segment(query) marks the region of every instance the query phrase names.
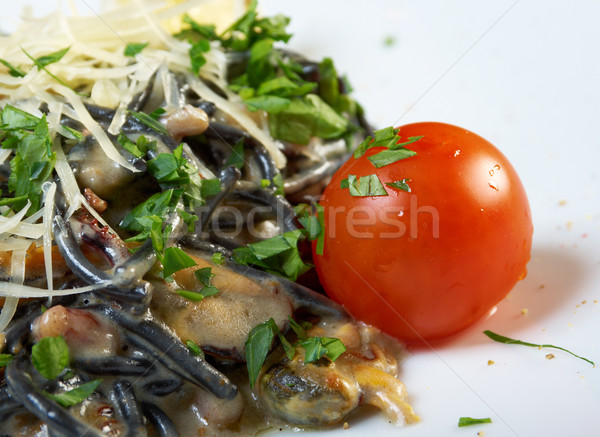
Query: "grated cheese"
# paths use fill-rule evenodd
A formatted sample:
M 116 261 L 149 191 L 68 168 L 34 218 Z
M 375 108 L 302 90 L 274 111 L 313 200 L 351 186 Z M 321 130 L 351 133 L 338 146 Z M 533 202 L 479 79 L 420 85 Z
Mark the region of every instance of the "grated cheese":
M 107 281 L 101 283 L 69 289 L 53 290 L 49 290 L 23 285 L 15 284 L 4 282 L 0 282 L 0 296 L 10 297 L 25 298 L 56 297 L 83 293 L 101 289 L 113 284 L 112 281 Z
M 53 289 L 52 249 L 52 242 L 53 238 L 52 229 L 52 222 L 54 211 L 55 196 L 57 185 L 53 181 L 52 183 L 45 183 L 42 187 L 45 194 L 43 213 L 43 223 L 44 227 L 43 242 L 43 248 L 47 286 L 49 290 Z

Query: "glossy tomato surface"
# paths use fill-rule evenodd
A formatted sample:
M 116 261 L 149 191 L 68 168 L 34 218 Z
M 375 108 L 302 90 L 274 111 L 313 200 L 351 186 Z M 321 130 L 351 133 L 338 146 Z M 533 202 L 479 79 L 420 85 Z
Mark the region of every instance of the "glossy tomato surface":
M 314 254 L 314 260 L 320 280 L 329 296 L 342 304 L 357 318 L 371 324 L 404 341 L 419 342 L 446 337 L 468 326 L 485 314 L 511 290 L 519 279 L 524 278 L 530 254 L 533 228 L 530 210 L 525 191 L 515 170 L 502 153 L 485 139 L 465 129 L 447 124 L 428 122 L 401 126 L 399 133 L 403 142 L 408 137 L 424 135 L 422 139 L 408 146 L 416 155 L 377 169 L 367 158 L 383 149 L 374 147 L 358 159 L 351 157 L 332 178 L 320 201 L 324 209 L 325 235 L 323 255 Z M 347 188 L 340 188 L 341 181 L 351 175 L 359 177 L 376 174 L 383 183 L 407 180 L 410 192 L 384 185 L 387 196 L 353 197 Z

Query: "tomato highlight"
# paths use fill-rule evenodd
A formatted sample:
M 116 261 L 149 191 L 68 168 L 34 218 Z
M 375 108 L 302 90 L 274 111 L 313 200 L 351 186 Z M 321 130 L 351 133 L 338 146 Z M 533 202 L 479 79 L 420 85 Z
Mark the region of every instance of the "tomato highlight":
M 399 128 L 400 143 L 410 137 L 424 136 L 408 146 L 416 155 L 376 168 L 368 158 L 387 149 L 379 147 L 370 148 L 359 158 L 352 157 L 336 172 L 320 199 L 325 226 L 323 255 L 314 254 L 314 261 L 319 278 L 329 296 L 346 307 L 351 314 L 406 342 L 424 342 L 449 336 L 467 327 L 489 312 L 526 274 L 526 265 L 530 257 L 533 227 L 529 205 L 523 185 L 510 162 L 497 148 L 481 137 L 463 128 L 443 123 L 426 122 L 406 125 Z M 368 176 L 369 188 L 373 182 L 374 174 L 384 187 L 385 195 L 361 195 L 359 179 Z M 354 180 L 354 193 L 347 187 Z

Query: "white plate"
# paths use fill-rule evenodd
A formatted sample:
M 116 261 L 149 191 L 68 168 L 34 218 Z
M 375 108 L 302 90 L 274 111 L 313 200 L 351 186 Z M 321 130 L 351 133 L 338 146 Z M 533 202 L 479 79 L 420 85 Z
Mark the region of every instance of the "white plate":
M 497 308 L 496 313 L 445 343 L 414 350 L 402 367 L 401 376 L 422 422 L 403 429 L 395 428 L 378 415 L 351 421 L 349 430 L 327 430 L 327 436 L 362 436 L 375 433 L 379 436 L 473 436 L 482 431 L 488 436 L 535 436 L 600 435 L 600 369 L 561 351 L 494 343 L 481 333 L 486 329 L 529 342 L 559 344 L 600 364 L 600 131 L 598 119 L 600 112 L 600 58 L 596 50 L 600 35 L 600 3 L 590 0 L 569 3 L 501 0 L 495 2 L 426 0 L 421 1 L 263 0 L 260 7 L 268 14 L 280 12 L 292 17 L 292 48 L 316 59 L 330 55 L 341 73 L 347 74 L 372 123 L 378 127 L 421 121 L 442 121 L 466 127 L 491 141 L 507 155 L 519 173 L 529 195 L 535 226 L 533 253 L 528 275 Z M 490 417 L 494 423 L 461 428 L 456 426 L 460 416 Z M 3 17 L 15 1 L 2 0 Z M 48 9 L 52 2 L 38 1 Z

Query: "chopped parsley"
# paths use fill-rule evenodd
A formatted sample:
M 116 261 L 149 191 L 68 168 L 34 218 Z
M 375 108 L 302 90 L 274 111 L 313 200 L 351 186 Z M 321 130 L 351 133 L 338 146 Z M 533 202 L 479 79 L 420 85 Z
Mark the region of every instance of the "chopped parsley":
M 461 427 L 487 423 L 492 423 L 491 419 L 489 418 L 478 418 L 464 417 L 460 417 L 459 419 L 458 426 Z
M 199 24 L 186 15 L 183 20 L 189 27 L 177 36 L 188 40 L 190 47 L 189 51 L 192 70 L 197 74 L 206 61 L 205 55 L 210 49 L 210 42 L 217 41 L 225 50 L 248 53 L 247 60 L 231 68 L 230 88 L 240 96 L 250 111 L 264 110 L 269 114 L 269 129 L 273 138 L 306 145 L 312 136 L 328 139 L 344 138 L 350 132 L 355 132 L 359 128 L 351 124 L 346 117 L 357 115 L 362 109 L 343 91 L 351 88 L 344 82 L 340 81 L 332 61 L 328 58 L 319 64 L 318 83 L 308 80 L 302 64 L 276 47 L 277 42 L 287 43 L 291 36 L 286 29 L 290 19 L 284 16 L 259 17 L 256 10 L 257 2 L 253 0 L 245 14 L 219 36 L 213 26 Z
M 580 359 L 585 361 L 595 366 L 594 362 L 588 359 L 581 356 L 577 355 L 570 351 L 564 348 L 557 346 L 549 344 L 538 344 L 530 343 L 519 340 L 512 339 L 495 333 L 489 330 L 482 332 L 491 339 L 497 342 L 508 344 L 513 344 L 532 347 L 543 348 L 552 348 L 564 351 L 573 356 Z
M 164 254 L 162 258 L 163 268 L 163 273 L 164 277 L 169 277 L 174 273 L 180 270 L 191 267 L 195 266 L 196 262 L 188 255 L 184 251 L 179 248 L 175 247 L 169 247 L 164 250 Z
M 408 192 L 412 191 L 411 190 L 408 184 L 406 182 L 411 180 L 407 178 L 404 179 L 392 182 L 386 182 L 385 185 L 390 186 L 388 187 L 399 189 Z
M 206 358 L 203 351 L 197 343 L 192 340 L 187 340 L 185 344 L 193 355 L 201 357 L 202 359 Z
M 5 367 L 14 359 L 14 356 L 10 354 L 0 354 L 0 368 Z
M 335 338 L 323 337 L 308 337 L 303 327 L 289 317 L 291 327 L 298 337 L 298 341 L 292 345 L 280 331 L 272 317 L 269 320 L 254 327 L 250 333 L 245 344 L 247 368 L 249 374 L 251 387 L 254 387 L 254 385 L 271 347 L 273 339 L 277 335 L 283 346 L 287 356 L 290 359 L 294 358 L 296 346 L 301 346 L 305 351 L 304 364 L 314 362 L 325 356 L 331 361 L 335 361 L 346 349 L 341 340 Z
M 43 391 L 44 395 L 49 398 L 52 399 L 64 407 L 70 407 L 78 404 L 89 397 L 98 387 L 101 384 L 102 380 L 98 379 L 80 385 L 70 390 L 59 393 L 50 393 L 46 391 Z
M 316 252 L 319 256 L 323 254 L 324 239 L 325 233 L 324 215 L 323 206 L 313 202 L 313 206 L 315 214 L 313 216 L 311 208 L 308 204 L 299 204 L 294 207 L 295 213 L 299 222 L 303 227 L 309 240 L 317 240 Z
M 69 50 L 70 46 L 65 48 L 49 54 L 41 56 L 37 58 L 33 58 L 25 49 L 21 47 L 21 50 L 34 64 L 39 69 L 44 71 L 55 80 L 62 85 L 66 87 L 69 87 L 64 81 L 49 71 L 46 67 L 51 64 L 60 61 Z
M 139 136 L 135 143 L 132 141 L 121 131 L 117 138 L 117 142 L 126 150 L 134 156 L 138 158 L 144 157 L 149 150 L 156 150 L 157 146 L 155 141 L 150 141 L 143 135 Z
M 216 295 L 219 291 L 215 286 L 211 284 L 212 279 L 215 275 L 212 273 L 212 269 L 209 267 L 204 267 L 206 268 L 201 268 L 195 271 L 194 274 L 196 278 L 204 287 L 198 292 L 194 292 L 185 290 L 178 290 L 177 293 L 181 296 L 190 300 L 196 301 L 200 301 L 207 297 Z
M 243 168 L 245 162 L 244 157 L 244 140 L 245 139 L 241 138 L 233 145 L 231 153 L 228 157 L 225 163 L 225 167 L 233 166 L 239 169 Z
M 403 147 L 398 149 L 391 149 L 384 150 L 372 155 L 367 158 L 376 168 L 380 168 L 387 165 L 391 164 L 403 159 L 416 155 L 416 152 Z
M 15 66 L 14 66 L 7 61 L 3 59 L 0 58 L 0 63 L 7 67 L 9 70 L 9 74 L 14 77 L 23 77 L 27 74 L 24 72 L 19 68 Z
M 134 57 L 142 52 L 142 50 L 148 46 L 150 44 L 147 42 L 145 43 L 128 43 L 125 48 L 124 53 L 125 56 Z
M 47 337 L 43 338 L 32 347 L 32 361 L 35 367 L 42 376 L 49 380 L 53 380 L 57 378 L 69 364 L 69 352 L 67 344 L 63 337 Z
M 183 145 L 179 145 L 172 153 L 160 153 L 153 159 L 146 162 L 149 173 L 164 191 L 154 194 L 144 201 L 133 208 L 120 222 L 122 229 L 137 233 L 126 241 L 144 241 L 150 237 L 156 253 L 164 268 L 163 274 L 166 279 L 177 271 L 196 265 L 192 258 L 180 249 L 175 247 L 166 248 L 166 244 L 172 230 L 170 225 L 165 224 L 165 219 L 169 214 L 176 213 L 181 217 L 188 226 L 188 231 L 193 233 L 195 222 L 199 217 L 177 207 L 181 199 L 187 208 L 193 209 L 204 204 L 206 197 L 214 196 L 220 192 L 221 188 L 219 179 L 202 179 L 197 170 L 188 160 L 183 157 Z M 154 148 L 154 144 L 142 136 L 134 143 L 122 133 L 118 138 L 119 143 L 131 153 L 140 157 L 144 156 L 148 150 Z
M 222 265 L 225 261 L 225 257 L 222 253 L 218 252 L 216 252 L 212 255 L 211 260 L 212 262 L 217 265 Z
M 57 337 L 45 337 L 32 346 L 32 351 L 31 358 L 35 368 L 43 377 L 49 380 L 55 380 L 68 369 L 70 358 L 69 350 L 66 342 L 62 336 Z M 42 390 L 45 396 L 57 402 L 64 407 L 69 407 L 78 404 L 90 396 L 99 386 L 102 380 L 93 380 L 63 392 L 57 393 L 52 393 Z
M 370 156 L 368 159 L 376 168 L 380 168 L 384 166 L 415 155 L 417 153 L 404 147 L 421 139 L 424 136 L 409 137 L 407 141 L 400 143 L 399 129 L 391 127 L 386 128 L 375 131 L 373 137 L 369 136 L 357 147 L 353 155 L 355 159 L 363 156 L 366 151 L 375 147 L 384 147 L 387 149 Z
M 340 187 L 343 189 L 349 188 L 350 195 L 359 197 L 378 196 L 387 196 L 388 194 L 380 180 L 376 174 L 370 174 L 372 175 L 363 176 L 357 179 L 356 175 L 348 175 L 348 178 L 341 181 Z
M 139 112 L 128 110 L 129 115 L 133 117 L 143 124 L 161 134 L 168 135 L 168 132 L 165 126 L 158 121 L 157 118 L 143 112 Z
M 303 230 L 295 230 L 255 243 L 251 243 L 244 247 L 234 249 L 233 254 L 233 259 L 238 263 L 244 265 L 250 265 L 284 277 L 294 281 L 300 275 L 308 270 L 309 266 L 305 264 L 301 257 L 297 246 L 299 241 L 303 236 Z
M 32 206 L 28 212 L 29 216 L 34 213 L 41 207 L 42 190 L 40 186 L 50 178 L 56 161 L 56 155 L 52 150 L 52 140 L 45 115 L 41 119 L 10 105 L 6 105 L 2 110 L 0 117 L 0 129 L 3 149 L 15 149 L 15 154 L 10 163 L 11 171 L 8 182 L 8 189 L 14 196 L 13 207 L 19 209 L 25 206 L 27 200 L 31 200 Z

